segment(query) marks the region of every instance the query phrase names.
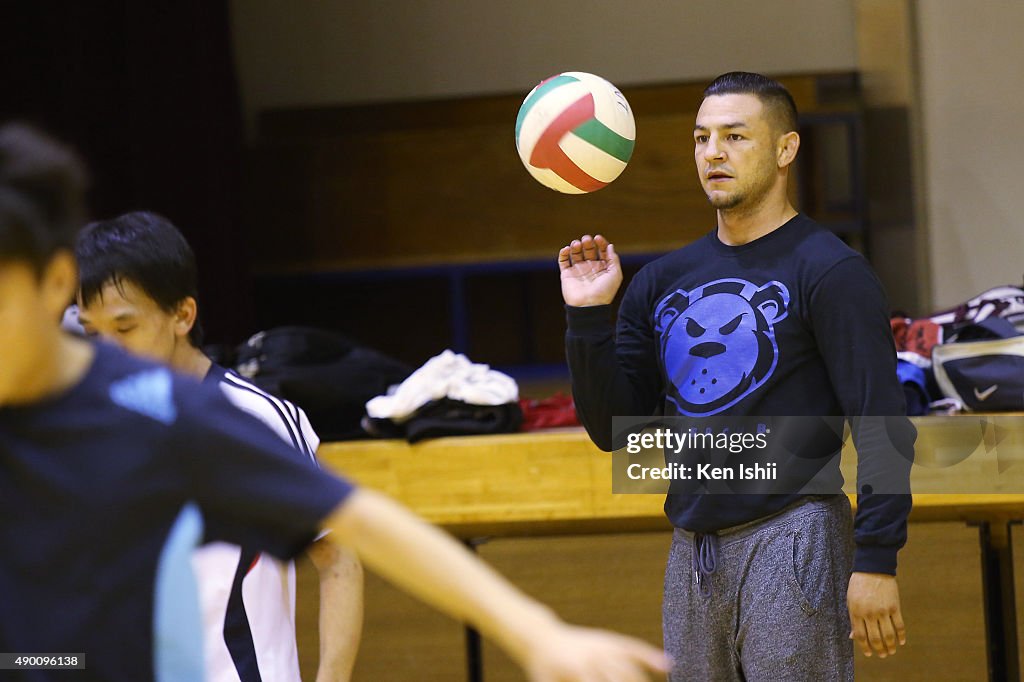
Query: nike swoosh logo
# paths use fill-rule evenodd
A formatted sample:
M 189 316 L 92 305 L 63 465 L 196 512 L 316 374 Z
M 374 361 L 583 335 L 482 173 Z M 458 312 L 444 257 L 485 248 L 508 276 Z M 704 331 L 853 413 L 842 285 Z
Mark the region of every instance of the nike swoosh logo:
M 977 399 L 978 400 L 983 402 L 995 392 L 998 388 L 998 384 L 996 384 L 991 386 L 983 391 L 979 391 L 977 387 L 974 388 L 974 394 Z

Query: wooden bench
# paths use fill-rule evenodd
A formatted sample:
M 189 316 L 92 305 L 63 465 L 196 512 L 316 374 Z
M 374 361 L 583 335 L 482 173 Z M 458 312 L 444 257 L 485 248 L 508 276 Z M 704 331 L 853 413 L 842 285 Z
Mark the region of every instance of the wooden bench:
M 596 448 L 580 428 L 526 434 L 438 439 L 414 445 L 399 441 L 364 441 L 323 444 L 319 453 L 322 463 L 364 485 L 384 492 L 473 545 L 481 555 L 529 591 L 554 604 L 564 616 L 585 623 L 620 629 L 660 642 L 660 579 L 671 528 L 663 513 L 661 495 L 611 494 L 611 455 Z M 858 658 L 858 673 L 877 679 L 906 679 L 930 672 L 941 679 L 976 679 L 988 670 L 992 679 L 1015 679 L 1019 670 L 1015 581 L 1011 524 L 1024 518 L 1024 494 L 915 494 L 908 546 L 901 552 L 900 585 L 911 644 L 888 661 Z M 490 645 L 466 648 L 462 628 L 371 577 L 367 589 L 367 626 L 356 679 L 461 679 L 468 655 L 487 671 L 487 680 L 522 679 L 505 656 Z M 974 453 L 952 471 L 966 485 L 992 475 L 999 463 L 982 439 Z M 950 434 L 946 419 L 916 419 L 921 445 Z M 856 454 L 851 449 L 843 455 L 846 480 L 854 480 Z M 934 486 L 934 470 L 915 466 L 913 479 Z M 403 676 L 402 669 L 418 671 L 411 677 Z M 405 654 L 393 659 L 396 648 Z

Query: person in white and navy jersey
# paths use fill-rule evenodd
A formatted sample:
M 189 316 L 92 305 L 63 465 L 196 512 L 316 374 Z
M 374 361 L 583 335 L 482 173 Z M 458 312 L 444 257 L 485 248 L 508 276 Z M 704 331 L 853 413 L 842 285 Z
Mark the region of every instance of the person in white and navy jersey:
M 207 666 L 211 680 L 300 680 L 295 633 L 295 567 L 293 562 L 282 562 L 268 555 L 225 543 L 214 543 L 196 550 L 193 563 L 200 578 L 199 589 L 207 635 L 206 646 Z M 304 412 L 290 402 L 273 397 L 231 371 L 213 363 L 204 380 L 216 385 L 232 404 L 264 422 L 310 464 L 318 467 L 315 455 L 319 441 Z M 322 608 L 342 608 L 342 617 L 353 627 L 349 632 L 340 632 L 341 644 L 333 674 L 322 673 L 324 679 L 348 679 L 355 658 L 361 612 L 361 588 L 357 563 L 341 562 L 349 578 L 348 584 L 335 587 L 335 593 L 342 593 L 341 604 L 323 604 Z M 313 552 L 325 551 L 314 544 Z
M 142 211 L 87 225 L 79 235 L 75 253 L 80 267 L 79 322 L 88 335 L 99 335 L 139 355 L 160 361 L 217 386 L 232 404 L 266 424 L 293 449 L 296 459 L 312 467 L 318 467 L 315 454 L 320 441 L 301 408 L 267 393 L 232 372 L 214 364 L 199 350 L 203 332 L 197 318 L 197 275 L 193 252 L 177 228 L 161 216 Z M 295 567 L 293 562 L 281 562 L 250 547 L 214 542 L 197 550 L 193 558 L 203 614 L 206 662 L 209 679 L 215 682 L 301 682 L 295 632 Z M 308 551 L 321 576 L 321 641 L 326 643 L 320 665 L 320 680 L 348 680 L 351 674 L 360 637 L 362 613 L 362 573 L 355 555 L 318 541 Z

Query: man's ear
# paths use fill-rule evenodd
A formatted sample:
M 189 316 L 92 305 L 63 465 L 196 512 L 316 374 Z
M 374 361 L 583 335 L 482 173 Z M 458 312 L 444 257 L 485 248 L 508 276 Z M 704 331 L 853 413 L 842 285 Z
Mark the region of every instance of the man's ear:
M 43 270 L 40 281 L 44 299 L 44 304 L 53 319 L 59 320 L 70 302 L 74 300 L 78 287 L 78 274 L 76 260 L 70 251 L 63 250 L 56 253 L 46 265 Z
M 676 317 L 689 306 L 689 302 L 688 293 L 682 289 L 678 289 L 663 300 L 657 307 L 654 314 L 655 324 L 656 330 L 660 333 L 669 328 Z
M 186 337 L 191 331 L 196 322 L 198 311 L 197 301 L 190 296 L 181 300 L 177 305 L 174 312 L 174 325 L 176 335 L 180 337 Z
M 778 282 L 772 281 L 755 291 L 750 300 L 751 306 L 760 311 L 766 322 L 772 324 L 781 320 L 787 315 L 789 302 L 789 294 Z
M 800 144 L 800 138 L 798 132 L 790 131 L 779 137 L 777 148 L 777 162 L 780 169 L 788 166 L 795 160 Z

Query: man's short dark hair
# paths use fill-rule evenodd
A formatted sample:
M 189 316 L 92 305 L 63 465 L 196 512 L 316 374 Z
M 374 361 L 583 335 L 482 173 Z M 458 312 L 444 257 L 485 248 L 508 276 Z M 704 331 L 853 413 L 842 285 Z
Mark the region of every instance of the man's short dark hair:
M 125 282 L 135 285 L 148 295 L 163 310 L 171 313 L 187 296 L 198 300 L 198 277 L 194 253 L 183 235 L 169 220 L 152 212 L 131 212 L 110 220 L 94 222 L 86 226 L 79 235 L 75 251 L 80 272 L 80 299 L 86 305 L 102 296 L 103 289 L 109 282 L 120 289 Z M 197 319 L 189 335 L 190 342 L 197 348 L 202 344 L 202 328 Z
M 760 74 L 736 71 L 723 74 L 706 87 L 703 94 L 704 98 L 717 95 L 740 94 L 748 94 L 756 96 L 761 102 L 776 128 L 783 133 L 798 130 L 798 114 L 795 102 L 789 92 L 781 83 Z
M 0 127 L 0 261 L 23 261 L 40 273 L 58 251 L 73 249 L 75 235 L 83 220 L 86 177 L 84 167 L 73 151 L 43 133 L 25 124 L 11 123 Z

